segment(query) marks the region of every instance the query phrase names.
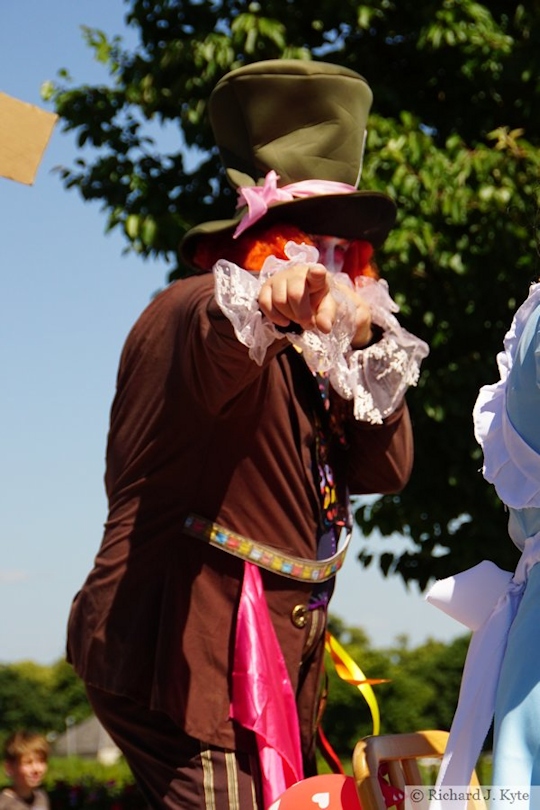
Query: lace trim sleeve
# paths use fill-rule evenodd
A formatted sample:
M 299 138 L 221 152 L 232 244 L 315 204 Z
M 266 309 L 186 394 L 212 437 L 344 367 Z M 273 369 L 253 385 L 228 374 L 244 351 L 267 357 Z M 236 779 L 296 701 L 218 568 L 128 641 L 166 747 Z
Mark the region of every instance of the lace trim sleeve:
M 540 507 L 539 455 L 517 432 L 510 421 L 506 406 L 506 389 L 520 339 L 528 319 L 535 308 L 540 306 L 540 282 L 530 286 L 528 297 L 515 314 L 509 329 L 504 338 L 503 350 L 496 356 L 500 379 L 495 383 L 481 387 L 473 410 L 473 420 L 475 436 L 483 452 L 484 460 L 482 471 L 484 478 L 494 486 L 500 499 L 508 506 L 518 509 L 529 507 Z
M 249 356 L 261 366 L 264 361 L 268 347 L 276 340 L 287 339 L 301 351 L 312 373 L 326 373 L 333 388 L 345 399 L 354 401 L 354 415 L 357 420 L 379 424 L 397 408 L 407 388 L 417 383 L 422 359 L 429 353 L 425 343 L 402 328 L 394 314 L 400 309 L 391 298 L 386 281 L 363 278 L 356 289 L 367 301 L 371 309 L 373 323 L 383 328 L 383 336 L 380 341 L 364 349 L 352 350 L 350 344 L 354 331 L 354 307 L 350 300 L 340 289 L 339 284 L 352 285 L 347 275 L 339 274 L 333 277 L 333 292 L 338 302 L 338 316 L 330 334 L 326 335 L 317 329 L 306 330 L 301 334 L 279 330 L 258 308 L 258 293 L 265 280 L 276 271 L 296 263 L 317 264 L 318 253 L 315 248 L 290 242 L 286 247 L 287 261 L 269 257 L 258 275 L 252 274 L 233 263 L 223 260 L 218 261 L 214 267 L 215 293 L 218 305 L 232 324 L 238 340 L 249 349 Z

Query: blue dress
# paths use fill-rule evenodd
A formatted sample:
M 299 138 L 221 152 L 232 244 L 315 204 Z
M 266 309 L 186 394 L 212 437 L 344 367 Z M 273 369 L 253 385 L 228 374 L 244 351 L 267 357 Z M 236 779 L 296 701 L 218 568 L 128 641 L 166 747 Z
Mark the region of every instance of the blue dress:
M 503 350 L 496 357 L 501 378 L 496 383 L 481 387 L 473 412 L 475 435 L 482 449 L 484 458 L 482 474 L 494 487 L 500 499 L 509 509 L 509 535 L 522 553 L 514 574 L 500 571 L 495 583 L 482 564 L 442 581 L 444 594 L 449 581 L 453 614 L 458 617 L 465 604 L 482 605 L 487 595 L 487 615 L 482 613 L 477 624 L 467 624 L 473 631 L 464 669 L 459 698 L 436 787 L 442 788 L 467 786 L 491 722 L 495 717 L 492 810 L 510 806 L 501 788 L 519 788 L 526 794 L 531 786 L 540 786 L 540 378 L 540 283 L 532 284 L 527 299 L 519 308 L 505 337 Z M 447 800 L 448 792 L 443 790 L 430 801 L 430 810 L 467 810 L 465 790 L 457 802 Z M 540 789 L 534 801 L 520 800 L 519 809 L 540 808 Z M 458 584 L 467 583 L 468 593 Z
M 540 565 L 536 564 L 530 572 L 521 602 L 509 633 L 496 696 L 493 772 L 492 783 L 498 786 L 540 786 Z M 519 435 L 538 455 L 537 475 L 540 480 L 540 302 L 529 313 L 517 345 L 506 387 L 506 409 L 510 422 Z M 540 506 L 528 506 L 520 508 L 509 507 L 509 534 L 519 548 L 523 549 L 525 540 L 540 532 Z

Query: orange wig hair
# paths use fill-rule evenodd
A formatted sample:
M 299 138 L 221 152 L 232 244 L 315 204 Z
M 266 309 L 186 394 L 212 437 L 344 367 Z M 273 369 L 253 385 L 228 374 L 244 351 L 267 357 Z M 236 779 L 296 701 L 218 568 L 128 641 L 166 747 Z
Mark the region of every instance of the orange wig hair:
M 276 224 L 267 228 L 253 228 L 236 239 L 232 239 L 230 235 L 215 236 L 210 239 L 200 239 L 196 246 L 193 257 L 194 263 L 203 269 L 211 269 L 219 259 L 231 261 L 249 271 L 260 272 L 266 258 L 273 256 L 279 259 L 286 260 L 285 245 L 290 241 L 316 247 L 316 238 L 309 236 L 294 225 L 286 224 Z M 353 282 L 359 276 L 379 277 L 378 271 L 372 261 L 373 247 L 369 242 L 361 240 L 352 240 L 346 250 L 343 268 L 343 272 L 347 273 Z

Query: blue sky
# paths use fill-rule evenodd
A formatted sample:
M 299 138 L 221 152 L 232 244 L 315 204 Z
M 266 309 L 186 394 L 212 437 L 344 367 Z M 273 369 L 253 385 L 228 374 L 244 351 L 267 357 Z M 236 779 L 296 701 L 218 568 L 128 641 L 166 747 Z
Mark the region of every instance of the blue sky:
M 122 255 L 125 245 L 120 235 L 104 233 L 105 217 L 97 204 L 84 203 L 77 193 L 65 191 L 53 168 L 71 164 L 76 154 L 73 136 L 62 133 L 61 125 L 55 129 L 33 187 L 27 187 L 0 178 L 0 373 L 2 386 L 0 432 L 0 663 L 28 660 L 49 664 L 63 655 L 66 618 L 72 598 L 90 568 L 99 543 L 106 510 L 103 486 L 104 457 L 109 409 L 114 390 L 116 368 L 123 341 L 134 320 L 165 281 L 167 268 L 163 263 L 144 262 L 133 255 Z M 0 91 L 39 105 L 41 83 L 56 77 L 59 69 L 68 68 L 76 83 L 107 81 L 107 76 L 81 38 L 81 24 L 133 39 L 123 20 L 127 6 L 120 0 L 2 0 L 0 7 Z M 430 637 L 447 640 L 461 634 L 463 627 L 425 603 L 414 585 L 408 591 L 399 579 L 384 580 L 375 570 L 363 570 L 355 560 L 357 537 L 338 582 L 332 609 L 350 625 L 362 626 L 376 646 L 388 646 L 399 634 L 407 634 L 413 646 Z

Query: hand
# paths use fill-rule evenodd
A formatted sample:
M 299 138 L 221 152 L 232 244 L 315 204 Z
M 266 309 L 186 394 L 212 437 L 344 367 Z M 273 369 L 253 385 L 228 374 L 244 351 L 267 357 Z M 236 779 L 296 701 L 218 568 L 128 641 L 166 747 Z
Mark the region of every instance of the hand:
M 351 342 L 352 348 L 362 348 L 372 339 L 370 308 L 355 291 L 345 285 L 330 283 L 332 276 L 322 265 L 310 265 L 298 264 L 275 273 L 264 282 L 259 293 L 258 303 L 261 310 L 277 326 L 287 327 L 291 321 L 308 330 L 316 327 L 322 332 L 327 334 L 331 331 L 337 317 L 340 304 L 332 290 L 338 288 L 354 305 L 356 330 Z

